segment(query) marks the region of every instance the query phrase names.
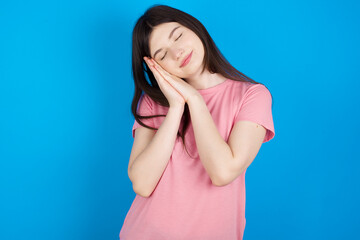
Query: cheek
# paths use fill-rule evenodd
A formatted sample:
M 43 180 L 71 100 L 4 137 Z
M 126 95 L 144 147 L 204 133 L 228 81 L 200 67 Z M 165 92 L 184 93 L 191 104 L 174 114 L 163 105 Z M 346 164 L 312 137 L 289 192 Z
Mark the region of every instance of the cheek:
M 160 65 L 162 68 L 163 69 L 169 73 L 172 74 L 174 73 L 174 67 L 173 67 L 168 64 L 162 64 Z
M 165 69 L 167 72 L 173 75 L 177 75 L 178 73 L 178 71 L 175 66 L 174 67 L 170 67 Z
M 162 66 L 163 69 L 167 72 L 173 75 L 181 78 L 182 76 L 183 78 L 181 70 L 176 66 Z
M 173 71 L 174 71 L 174 63 L 168 59 L 165 59 L 165 60 L 160 63 L 162 64 L 159 64 L 162 68 L 168 72 Z

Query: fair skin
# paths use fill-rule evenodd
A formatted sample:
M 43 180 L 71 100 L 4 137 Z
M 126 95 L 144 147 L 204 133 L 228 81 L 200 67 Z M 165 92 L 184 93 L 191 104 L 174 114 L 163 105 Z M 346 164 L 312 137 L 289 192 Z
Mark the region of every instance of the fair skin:
M 205 89 L 216 85 L 226 80 L 226 78 L 219 74 L 213 72 L 213 74 L 206 70 L 201 75 L 201 68 L 204 56 L 204 48 L 202 43 L 196 34 L 189 29 L 177 23 L 172 22 L 159 25 L 155 27 L 151 35 L 150 34 L 149 44 L 151 51 L 151 56 L 166 72 L 184 79 L 188 83 L 196 89 Z M 180 67 L 182 60 L 192 51 L 191 63 L 183 67 Z M 168 37 L 174 28 L 175 29 L 170 41 Z M 161 52 L 157 52 L 160 48 Z
M 234 126 L 227 142 L 222 138 L 202 97 L 196 89 L 205 89 L 223 82 L 226 78 L 218 74 L 212 74 L 206 70 L 201 74 L 204 48 L 200 39 L 189 29 L 177 23 L 163 23 L 154 28 L 150 36 L 149 43 L 151 56 L 144 56 L 144 59 L 157 81 L 161 90 L 169 101 L 170 106 L 169 111 L 164 121 L 157 131 L 140 127 L 136 129 L 134 143 L 130 158 L 128 173 L 136 193 L 145 197 L 150 196 L 165 169 L 171 155 L 180 121 L 184 108 L 184 103 L 188 104 L 197 147 L 201 161 L 212 182 L 216 186 L 224 186 L 230 183 L 243 173 L 246 168 L 251 164 L 260 149 L 267 130 L 262 126 L 250 121 L 239 121 Z M 188 65 L 182 66 L 184 58 L 192 51 L 192 56 Z M 178 26 L 172 36 L 168 39 L 169 34 Z

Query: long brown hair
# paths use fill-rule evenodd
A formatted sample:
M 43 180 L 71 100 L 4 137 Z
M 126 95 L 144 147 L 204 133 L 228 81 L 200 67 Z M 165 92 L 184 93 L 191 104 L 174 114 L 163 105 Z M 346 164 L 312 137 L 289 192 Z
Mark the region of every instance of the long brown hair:
M 150 129 L 157 130 L 159 129 L 145 125 L 140 119 L 163 116 L 167 115 L 162 115 L 142 116 L 137 114 L 137 107 L 143 91 L 155 102 L 165 107 L 170 107 L 167 99 L 160 89 L 154 76 L 143 59 L 144 56 L 151 56 L 149 46 L 149 37 L 154 27 L 160 24 L 170 22 L 176 22 L 184 26 L 192 31 L 199 37 L 203 44 L 205 49 L 202 73 L 206 68 L 212 73 L 218 73 L 227 78 L 235 81 L 250 82 L 254 84 L 259 84 L 236 69 L 229 63 L 221 53 L 210 36 L 206 29 L 199 20 L 184 12 L 168 6 L 156 4 L 147 9 L 145 13 L 138 19 L 133 30 L 132 37 L 132 74 L 134 79 L 135 91 L 131 107 L 132 114 L 139 124 Z M 186 130 L 190 122 L 190 112 L 187 104 L 185 104 L 182 118 L 183 124 L 182 129 L 178 131 L 177 136 L 181 138 L 184 145 L 186 147 L 184 138 Z

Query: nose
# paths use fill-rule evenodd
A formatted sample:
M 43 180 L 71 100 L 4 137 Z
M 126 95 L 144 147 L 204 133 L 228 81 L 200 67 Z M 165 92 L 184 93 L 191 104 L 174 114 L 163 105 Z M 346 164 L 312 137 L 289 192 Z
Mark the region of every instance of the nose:
M 182 54 L 183 56 L 184 50 L 181 48 L 174 48 L 172 51 L 172 53 L 176 60 L 182 59 L 181 58 Z

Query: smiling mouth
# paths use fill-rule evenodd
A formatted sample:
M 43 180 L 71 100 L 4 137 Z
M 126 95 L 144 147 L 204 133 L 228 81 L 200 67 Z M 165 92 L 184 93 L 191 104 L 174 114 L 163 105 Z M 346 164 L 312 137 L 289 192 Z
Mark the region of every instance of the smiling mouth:
M 183 67 L 189 63 L 191 59 L 192 55 L 193 50 L 192 52 L 191 50 L 191 53 L 187 55 L 183 62 L 182 63 L 180 67 Z

